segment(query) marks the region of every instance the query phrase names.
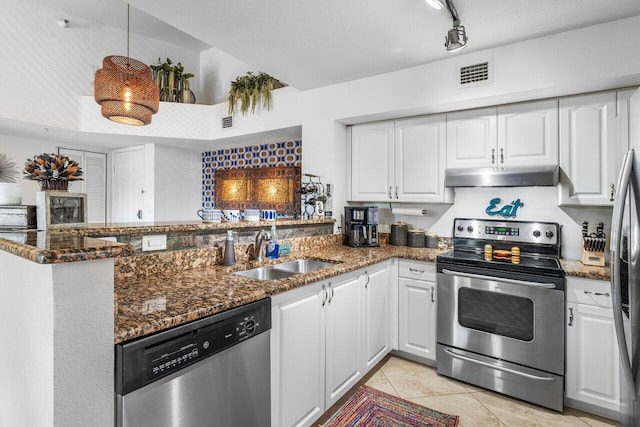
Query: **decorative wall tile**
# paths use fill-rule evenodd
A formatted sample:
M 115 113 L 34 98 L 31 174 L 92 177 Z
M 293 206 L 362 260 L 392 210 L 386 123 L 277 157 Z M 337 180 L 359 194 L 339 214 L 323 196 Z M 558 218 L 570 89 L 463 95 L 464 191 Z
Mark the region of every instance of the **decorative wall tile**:
M 302 140 L 296 140 L 286 141 L 242 147 L 228 148 L 212 151 L 202 152 L 202 207 L 205 209 L 214 207 L 214 172 L 218 169 L 236 169 L 283 166 L 302 166 Z

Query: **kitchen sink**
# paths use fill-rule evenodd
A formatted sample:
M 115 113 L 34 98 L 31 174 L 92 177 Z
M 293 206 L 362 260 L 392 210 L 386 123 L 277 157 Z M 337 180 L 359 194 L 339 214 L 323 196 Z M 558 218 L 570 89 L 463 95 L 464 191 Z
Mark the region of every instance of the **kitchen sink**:
M 275 264 L 270 266 L 260 267 L 248 270 L 240 271 L 233 273 L 234 274 L 261 280 L 275 280 L 290 277 L 294 275 L 315 271 L 336 264 L 333 262 L 329 262 L 310 259 L 297 259 L 291 261 Z
M 275 280 L 290 277 L 297 274 L 293 272 L 276 269 L 272 267 L 260 267 L 252 269 L 236 272 L 232 274 L 240 275 L 260 280 Z
M 309 259 L 298 259 L 282 263 L 276 264 L 272 267 L 275 269 L 282 270 L 295 273 L 297 274 L 302 273 L 306 273 L 310 272 L 334 265 L 334 262 L 329 262 L 317 260 Z

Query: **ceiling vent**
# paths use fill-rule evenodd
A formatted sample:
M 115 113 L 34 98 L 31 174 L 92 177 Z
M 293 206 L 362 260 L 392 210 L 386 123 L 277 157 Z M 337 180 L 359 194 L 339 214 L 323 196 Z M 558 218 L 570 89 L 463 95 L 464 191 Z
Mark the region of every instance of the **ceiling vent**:
M 222 128 L 224 129 L 233 127 L 233 116 L 222 117 Z
M 492 60 L 485 60 L 475 64 L 462 66 L 459 69 L 459 87 L 462 88 L 474 86 L 491 83 L 492 81 Z

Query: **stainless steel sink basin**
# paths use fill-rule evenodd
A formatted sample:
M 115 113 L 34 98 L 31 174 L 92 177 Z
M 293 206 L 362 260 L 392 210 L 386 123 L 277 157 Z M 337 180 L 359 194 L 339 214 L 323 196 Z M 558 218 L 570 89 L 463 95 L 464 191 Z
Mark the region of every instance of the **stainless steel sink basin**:
M 260 280 L 275 280 L 290 277 L 297 273 L 281 270 L 276 269 L 272 267 L 261 267 L 252 269 L 236 272 L 232 274 L 240 275 Z
M 310 259 L 298 259 L 273 265 L 235 272 L 232 274 L 240 275 L 260 280 L 275 280 L 290 277 L 294 275 L 315 271 L 336 264 L 333 262 L 329 262 Z
M 311 272 L 323 268 L 335 265 L 336 263 L 317 260 L 309 259 L 298 259 L 282 263 L 276 264 L 272 267 L 275 269 L 291 272 L 298 274 Z

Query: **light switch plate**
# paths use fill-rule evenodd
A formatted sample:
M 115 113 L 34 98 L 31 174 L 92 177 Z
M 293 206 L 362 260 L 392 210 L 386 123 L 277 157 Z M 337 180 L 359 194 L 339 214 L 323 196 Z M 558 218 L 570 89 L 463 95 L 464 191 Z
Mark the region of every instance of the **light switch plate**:
M 166 245 L 166 235 L 151 235 L 147 236 L 142 236 L 142 251 L 148 251 L 165 250 L 167 246 Z

